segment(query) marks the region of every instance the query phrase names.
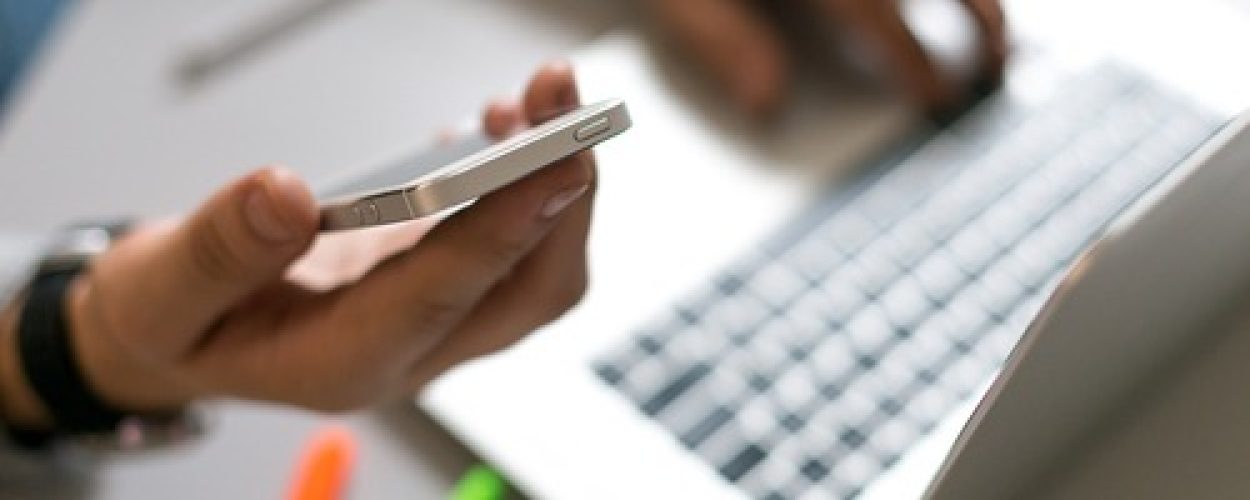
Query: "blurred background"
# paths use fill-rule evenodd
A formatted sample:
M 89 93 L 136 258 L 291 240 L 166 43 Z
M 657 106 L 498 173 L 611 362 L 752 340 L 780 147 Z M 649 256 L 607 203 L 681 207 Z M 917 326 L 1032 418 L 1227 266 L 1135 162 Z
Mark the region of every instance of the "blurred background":
M 572 55 L 604 35 L 623 32 L 646 39 L 651 54 L 663 60 L 675 52 L 633 2 L 557 0 L 185 0 L 0 0 L 0 189 L 6 211 L 0 212 L 0 231 L 37 233 L 87 215 L 156 215 L 182 212 L 222 183 L 258 165 L 279 162 L 292 166 L 315 184 L 431 142 L 439 132 L 474 119 L 488 98 L 513 94 L 541 61 Z M 481 460 L 407 400 L 356 415 L 335 418 L 261 404 L 229 402 L 210 405 L 208 436 L 192 445 L 136 455 L 102 457 L 81 476 L 50 478 L 40 497 L 104 500 L 160 498 L 279 498 L 286 492 L 294 465 L 311 432 L 327 422 L 342 423 L 359 439 L 360 460 L 352 481 L 351 498 L 445 498 L 463 472 Z M 809 129 L 804 143 L 783 119 L 767 132 L 713 111 L 703 118 L 718 127 L 759 139 L 740 160 L 748 164 L 760 154 L 800 157 L 790 145 L 809 143 L 824 130 Z M 895 106 L 862 129 L 901 130 L 911 115 L 900 109 L 898 95 L 874 95 Z M 705 87 L 677 82 L 680 97 L 706 103 Z M 1250 0 L 1227 0 L 1249 13 Z M 842 110 L 855 110 L 857 101 L 841 101 Z M 50 194 L 74 203 L 48 202 Z M 803 114 L 803 100 L 790 115 Z

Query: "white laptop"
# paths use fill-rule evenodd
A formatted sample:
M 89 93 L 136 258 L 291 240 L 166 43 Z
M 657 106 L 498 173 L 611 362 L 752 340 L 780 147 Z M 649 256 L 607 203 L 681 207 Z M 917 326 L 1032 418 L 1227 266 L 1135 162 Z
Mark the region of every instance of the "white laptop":
M 945 129 L 925 130 L 897 104 L 850 84 L 825 102 L 800 106 L 771 134 L 753 134 L 748 124 L 717 108 L 631 36 L 608 37 L 575 58 L 585 98 L 618 97 L 629 103 L 636 130 L 599 149 L 602 182 L 592 240 L 592 286 L 584 302 L 566 317 L 503 354 L 463 366 L 438 381 L 418 400 L 422 407 L 507 474 L 524 492 L 540 498 L 913 498 L 924 494 L 971 412 L 1069 266 L 1120 215 L 1163 179 L 1246 105 L 1250 71 L 1237 62 L 1250 37 L 1241 11 L 1213 2 L 1008 2 L 1019 51 L 1004 88 Z M 1020 351 L 1009 365 L 1022 374 L 998 384 L 933 493 L 942 498 L 965 498 L 1035 478 L 1041 462 L 1003 461 L 1000 437 L 1012 433 L 1020 401 L 1059 386 L 1028 378 L 1031 356 Z M 1104 408 L 1069 401 L 1083 419 L 1052 432 L 1066 438 Z M 1118 374 L 1126 385 L 1149 365 L 1126 360 Z M 1058 452 L 1036 441 L 1036 461 Z M 1004 480 L 980 485 L 978 477 L 1002 472 Z
M 961 434 L 931 490 L 931 499 L 1023 498 L 1026 494 L 1044 494 L 1062 470 L 1061 456 L 1090 449 L 1117 413 L 1140 411 L 1141 404 L 1133 404 L 1144 389 L 1172 375 L 1178 360 L 1193 352 L 1196 340 L 1218 340 L 1233 312 L 1244 310 L 1250 283 L 1250 233 L 1244 230 L 1250 222 L 1250 115 L 1244 115 L 1227 126 L 1124 214 L 1104 236 L 1077 261 L 1022 340 Z M 1171 429 L 1175 440 L 1185 440 L 1189 432 L 1185 426 Z M 1189 496 L 1209 498 L 1214 493 L 1191 489 Z M 1170 446 L 1156 449 L 1161 454 L 1171 453 Z M 1193 406 L 1191 410 L 1200 413 L 1208 408 Z

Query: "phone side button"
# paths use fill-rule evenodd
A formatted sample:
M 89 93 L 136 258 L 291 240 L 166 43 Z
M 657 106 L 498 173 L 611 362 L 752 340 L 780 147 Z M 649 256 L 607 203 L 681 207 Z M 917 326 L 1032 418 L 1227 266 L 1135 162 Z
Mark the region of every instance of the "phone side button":
M 380 220 L 380 216 L 378 208 L 374 202 L 369 200 L 358 202 L 358 203 L 352 208 L 360 224 L 367 225 L 377 224 Z
M 580 142 L 584 142 L 604 133 L 610 129 L 610 124 L 609 117 L 605 116 L 597 119 L 577 129 L 574 133 L 574 138 Z

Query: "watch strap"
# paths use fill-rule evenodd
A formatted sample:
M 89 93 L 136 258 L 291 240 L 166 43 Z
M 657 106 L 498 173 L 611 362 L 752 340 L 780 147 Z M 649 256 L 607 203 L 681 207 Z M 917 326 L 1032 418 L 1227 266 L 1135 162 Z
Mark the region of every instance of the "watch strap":
M 71 434 L 84 434 L 112 432 L 126 415 L 105 402 L 91 389 L 82 373 L 71 341 L 65 310 L 65 298 L 74 279 L 82 270 L 82 265 L 75 268 L 39 274 L 30 286 L 19 319 L 17 337 L 19 358 L 23 373 L 32 390 L 44 404 L 60 432 Z

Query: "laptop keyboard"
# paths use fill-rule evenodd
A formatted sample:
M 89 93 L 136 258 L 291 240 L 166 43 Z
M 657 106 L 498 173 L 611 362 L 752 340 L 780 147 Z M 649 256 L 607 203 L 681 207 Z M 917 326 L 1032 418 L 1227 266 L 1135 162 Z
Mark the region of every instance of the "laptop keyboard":
M 1221 120 L 1123 67 L 1102 64 L 1059 87 L 1049 101 L 1027 107 L 1002 96 L 989 99 L 876 176 L 812 214 L 805 223 L 746 256 L 593 363 L 596 373 L 751 498 L 852 498 L 995 374 L 1072 259 L 1117 215 L 1219 127 Z

